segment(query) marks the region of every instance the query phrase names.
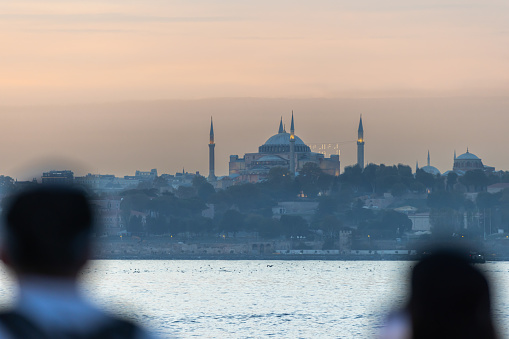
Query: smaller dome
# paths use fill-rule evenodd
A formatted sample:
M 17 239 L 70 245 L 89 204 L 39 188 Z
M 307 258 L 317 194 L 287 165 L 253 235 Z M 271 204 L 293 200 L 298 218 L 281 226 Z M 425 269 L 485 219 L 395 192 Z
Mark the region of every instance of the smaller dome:
M 421 168 L 421 169 L 427 173 L 434 175 L 440 175 L 441 173 L 436 167 L 432 166 L 425 166 Z
M 457 157 L 456 160 L 482 160 L 474 154 L 467 151 L 467 152 Z

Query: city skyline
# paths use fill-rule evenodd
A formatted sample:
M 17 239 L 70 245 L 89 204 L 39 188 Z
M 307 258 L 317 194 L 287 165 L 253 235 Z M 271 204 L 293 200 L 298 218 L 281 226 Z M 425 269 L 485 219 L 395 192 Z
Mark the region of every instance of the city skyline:
M 500 150 L 509 140 L 503 124 L 497 123 L 503 115 L 509 100 L 498 99 L 503 105 L 476 98 L 465 98 L 460 105 L 452 99 L 374 99 L 370 100 L 320 99 L 297 100 L 240 98 L 154 103 L 107 104 L 108 114 L 99 113 L 105 108 L 101 105 L 69 106 L 47 108 L 27 125 L 27 113 L 21 108 L 2 115 L 5 120 L 17 123 L 0 125 L 0 139 L 5 146 L 0 151 L 4 160 L 0 165 L 0 173 L 23 179 L 30 179 L 43 171 L 69 168 L 80 174 L 92 173 L 130 175 L 136 170 L 148 170 L 156 167 L 160 173 L 181 172 L 183 167 L 190 172 L 199 171 L 203 176 L 208 176 L 208 148 L 210 133 L 210 113 L 214 116 L 216 176 L 227 175 L 229 155 L 254 151 L 276 132 L 281 118 L 288 124 L 291 112 L 287 107 L 294 106 L 296 135 L 308 143 L 337 141 L 345 142 L 341 147 L 341 170 L 357 162 L 357 134 L 359 114 L 363 114 L 365 146 L 365 163 L 405 164 L 414 168 L 416 161 L 425 165 L 428 149 L 431 155 L 431 164 L 443 172 L 452 169 L 454 150 L 460 155 L 468 149 L 483 159 L 484 163 L 500 170 L 509 170 L 509 161 Z M 181 123 L 178 116 L 194 114 L 199 120 L 192 124 Z M 19 136 L 34 135 L 39 139 L 36 145 Z M 77 114 L 71 117 L 65 115 L 70 106 Z M 412 109 L 423 114 L 399 114 Z M 212 112 L 207 108 L 213 103 L 220 108 Z M 56 123 L 41 127 L 48 118 Z M 446 114 L 452 108 L 462 113 Z M 235 115 L 242 109 L 246 115 Z M 478 110 L 487 112 L 479 116 Z M 331 105 L 338 109 L 330 110 Z
M 125 2 L 116 0 L 80 2 L 55 0 L 43 2 L 23 0 L 0 3 L 0 40 L 5 47 L 0 52 L 0 142 L 0 173 L 26 180 L 37 171 L 71 167 L 81 174 L 92 173 L 132 174 L 135 170 L 157 168 L 162 173 L 172 173 L 186 169 L 208 175 L 208 122 L 212 114 L 215 124 L 215 175 L 227 175 L 228 155 L 254 151 L 276 132 L 279 119 L 282 115 L 288 127 L 291 109 L 296 113 L 296 134 L 307 143 L 341 143 L 341 168 L 356 163 L 357 119 L 362 113 L 365 132 L 365 163 L 408 164 L 425 163 L 428 148 L 431 154 L 431 163 L 443 172 L 452 168 L 453 151 L 463 154 L 468 147 L 488 165 L 509 170 L 509 159 L 503 154 L 509 141 L 505 128 L 509 123 L 509 72 L 505 72 L 509 50 L 509 5 L 502 1 L 416 1 L 390 0 L 381 4 L 374 0 L 358 3 L 323 0 L 316 2 L 260 1 L 253 3 L 222 0 L 207 2 L 163 1 Z

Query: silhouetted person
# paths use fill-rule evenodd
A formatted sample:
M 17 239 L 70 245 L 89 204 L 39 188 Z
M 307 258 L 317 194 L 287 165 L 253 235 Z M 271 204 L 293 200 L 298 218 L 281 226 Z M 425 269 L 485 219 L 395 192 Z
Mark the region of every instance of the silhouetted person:
M 13 272 L 18 281 L 19 291 L 17 300 L 13 308 L 0 314 L 0 338 L 145 338 L 149 335 L 132 323 L 109 316 L 83 299 L 78 291 L 77 276 L 90 257 L 90 238 L 93 232 L 93 216 L 88 200 L 81 191 L 65 187 L 40 186 L 21 193 L 9 199 L 2 214 L 3 220 L 1 259 Z
M 414 267 L 411 277 L 411 296 L 406 308 L 403 312 L 392 317 L 382 338 L 386 339 L 393 338 L 429 339 L 433 338 L 462 339 L 495 339 L 496 335 L 491 317 L 490 293 L 487 281 L 483 274 L 470 264 L 468 256 L 458 252 L 440 250 L 426 257 Z

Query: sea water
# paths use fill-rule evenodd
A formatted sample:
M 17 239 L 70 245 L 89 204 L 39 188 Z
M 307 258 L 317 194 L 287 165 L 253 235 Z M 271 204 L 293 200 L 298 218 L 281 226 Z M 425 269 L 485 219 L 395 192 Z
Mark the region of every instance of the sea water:
M 405 261 L 232 261 L 180 260 L 176 261 L 156 260 L 101 260 L 92 262 L 82 275 L 81 286 L 84 293 L 95 303 L 113 313 L 132 318 L 163 338 L 340 338 L 374 338 L 382 325 L 387 313 L 403 305 L 407 295 L 409 270 L 416 263 Z M 489 262 L 478 267 L 488 275 L 492 283 L 494 303 L 494 316 L 499 331 L 509 339 L 509 262 Z M 4 303 L 12 295 L 13 285 L 12 280 L 3 270 L 0 274 L 0 292 Z

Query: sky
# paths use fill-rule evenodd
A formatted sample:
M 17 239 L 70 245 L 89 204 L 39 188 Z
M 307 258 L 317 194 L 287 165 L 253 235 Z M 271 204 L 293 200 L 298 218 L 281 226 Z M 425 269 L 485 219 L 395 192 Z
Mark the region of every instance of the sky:
M 454 149 L 460 155 L 468 147 L 489 165 L 509 171 L 507 126 L 509 121 L 509 2 L 496 0 L 420 1 L 390 0 L 342 1 L 200 1 L 117 0 L 95 1 L 0 1 L 0 102 L 0 173 L 22 178 L 58 166 L 71 166 L 78 173 L 131 174 L 137 169 L 158 168 L 160 173 L 172 173 L 183 169 L 208 174 L 207 147 L 210 116 L 214 116 L 216 135 L 216 173 L 226 175 L 229 155 L 256 151 L 277 129 L 281 115 L 288 122 L 293 109 L 296 115 L 296 132 L 306 143 L 342 142 L 342 167 L 355 163 L 355 140 L 359 114 L 364 116 L 367 162 L 392 164 L 425 164 L 428 148 L 434 165 L 442 171 L 451 169 Z

